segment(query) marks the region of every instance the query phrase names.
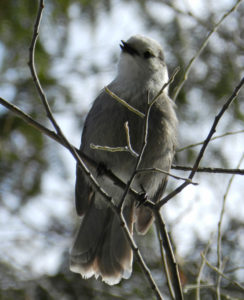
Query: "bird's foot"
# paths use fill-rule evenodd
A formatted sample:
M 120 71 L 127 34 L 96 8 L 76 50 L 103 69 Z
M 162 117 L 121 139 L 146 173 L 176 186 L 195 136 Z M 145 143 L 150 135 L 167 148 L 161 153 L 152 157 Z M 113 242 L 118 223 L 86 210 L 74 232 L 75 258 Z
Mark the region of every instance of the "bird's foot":
M 106 174 L 107 170 L 107 168 L 105 164 L 100 162 L 97 167 L 97 176 L 99 177 L 100 176 L 104 176 L 102 175 Z
M 142 205 L 148 200 L 148 196 L 145 190 L 141 184 L 141 188 L 142 190 L 139 194 L 139 196 L 137 200 L 138 200 L 136 207 L 140 207 Z

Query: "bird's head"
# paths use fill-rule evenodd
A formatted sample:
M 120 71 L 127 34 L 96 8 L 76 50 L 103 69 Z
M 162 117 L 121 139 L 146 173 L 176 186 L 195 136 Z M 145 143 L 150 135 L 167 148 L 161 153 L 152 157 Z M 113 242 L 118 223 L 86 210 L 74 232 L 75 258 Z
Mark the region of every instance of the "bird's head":
M 168 81 L 168 74 L 166 65 L 164 61 L 164 56 L 162 48 L 159 43 L 154 40 L 144 36 L 140 35 L 134 35 L 126 41 L 122 40 L 120 45 L 122 52 L 120 58 L 118 71 L 118 75 L 121 77 L 133 80 L 140 80 L 144 82 L 148 80 L 152 80 L 161 81 L 162 85 Z

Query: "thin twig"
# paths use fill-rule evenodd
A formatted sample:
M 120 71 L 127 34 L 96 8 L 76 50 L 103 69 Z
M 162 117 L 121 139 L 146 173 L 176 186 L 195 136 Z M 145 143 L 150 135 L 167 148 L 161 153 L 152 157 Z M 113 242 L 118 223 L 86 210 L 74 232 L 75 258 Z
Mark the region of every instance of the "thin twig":
M 227 280 L 235 286 L 244 291 L 244 287 L 240 284 L 234 280 L 233 280 L 227 276 L 220 270 L 216 267 L 211 264 L 202 253 L 201 255 L 205 261 L 208 266 L 209 267 L 221 276 Z
M 176 6 L 173 1 L 167 0 L 169 1 L 164 1 L 163 4 L 171 8 L 175 13 L 180 14 L 184 16 L 190 17 L 194 19 L 197 23 L 198 24 L 205 28 L 210 29 L 210 25 L 211 25 L 209 21 L 207 20 L 202 19 L 197 16 L 188 8 L 187 10 L 185 9 L 183 10 Z M 187 4 L 186 1 L 185 4 Z
M 196 282 L 196 300 L 200 300 L 200 288 L 202 287 L 201 284 L 201 279 L 204 267 L 205 267 L 205 260 L 202 258 L 201 264 L 199 270 Z M 203 252 L 203 255 L 206 257 L 207 254 L 212 242 L 212 234 Z
M 198 185 L 198 183 L 194 182 L 188 178 L 178 176 L 171 173 L 163 170 L 159 168 L 146 168 L 142 169 L 139 169 L 135 172 L 138 173 L 151 172 L 155 172 L 162 173 L 177 180 L 182 180 L 188 182 L 190 184 L 194 185 Z
M 39 95 L 45 108 L 48 119 L 50 120 L 57 133 L 58 137 L 70 152 L 75 159 L 88 177 L 96 190 L 101 193 L 102 196 L 110 203 L 112 202 L 112 198 L 103 190 L 94 177 L 88 169 L 85 164 L 81 159 L 77 151 L 68 141 L 59 127 L 53 115 L 45 94 L 38 77 L 35 66 L 35 48 L 37 40 L 39 34 L 39 30 L 44 6 L 44 0 L 39 0 L 39 6 L 34 28 L 33 34 L 29 51 L 29 65 L 32 77 Z
M 19 117 L 29 125 L 33 127 L 47 136 L 51 138 L 57 142 L 63 145 L 63 143 L 60 138 L 55 132 L 50 130 L 38 122 L 34 120 L 31 116 L 21 110 L 20 108 L 4 99 L 0 97 L 0 103 L 9 110 Z
M 228 183 L 226 191 L 223 198 L 222 206 L 219 220 L 218 225 L 217 247 L 217 258 L 218 262 L 217 266 L 219 270 L 223 270 L 222 255 L 221 251 L 222 237 L 221 230 L 223 219 L 224 216 L 226 203 L 229 192 L 235 176 L 235 175 L 236 174 L 232 175 Z M 221 295 L 220 290 L 220 286 L 221 278 L 220 274 L 217 279 L 216 291 L 217 295 L 217 299 L 220 300 Z M 237 168 L 239 168 L 244 158 L 244 153 L 243 153 L 239 162 L 237 166 Z
M 21 109 L 2 98 L 0 96 L 0 104 L 1 104 L 23 120 L 24 121 L 31 126 L 44 134 L 69 150 L 69 146 L 63 141 L 58 134 L 51 130 L 50 130 L 38 122 L 34 120 L 31 116 L 23 112 Z M 127 185 L 110 170 L 104 168 L 103 172 L 103 176 L 107 176 L 113 183 L 119 187 L 124 190 L 126 186 Z M 84 160 L 85 164 L 91 166 L 95 168 L 99 167 L 98 166 L 97 162 L 96 162 L 78 149 L 71 145 L 73 149 L 77 150 L 76 151 L 79 155 L 82 160 Z M 141 198 L 140 194 L 136 191 L 134 189 L 130 188 L 129 193 L 136 199 L 140 200 Z
M 132 156 L 137 157 L 140 155 L 132 148 L 130 138 L 130 134 L 128 121 L 126 121 L 124 125 L 126 136 L 127 145 L 128 149 Z
M 220 286 L 221 284 L 222 277 L 221 277 L 219 273 L 217 276 L 216 290 L 217 300 L 221 300 L 222 299 L 221 297 L 222 295 Z M 228 260 L 228 257 L 225 257 L 222 262 L 222 259 L 221 262 L 220 268 L 219 266 L 218 268 L 222 273 L 224 273 L 224 269 Z
M 92 143 L 90 144 L 90 148 L 94 150 L 97 150 L 111 152 L 129 152 L 132 156 L 137 158 L 140 155 L 134 151 L 131 145 L 130 138 L 128 122 L 125 122 L 124 126 L 125 130 L 126 136 L 127 145 L 126 146 L 122 146 L 114 147 L 108 146 L 96 145 Z
M 244 175 L 244 169 L 235 169 L 221 168 L 203 167 L 199 167 L 196 171 L 196 172 L 209 173 L 226 174 Z M 184 171 L 192 171 L 193 169 L 193 167 L 184 166 L 178 165 L 173 165 L 172 164 L 171 169 L 174 169 Z
M 172 285 L 174 289 L 175 299 L 178 300 L 184 300 L 183 296 L 178 267 L 177 263 L 176 262 L 174 254 L 170 240 L 165 224 L 158 208 L 155 208 L 153 211 L 156 221 L 157 222 L 161 237 L 162 237 L 163 246 L 165 250 L 167 257 L 168 266 L 170 269 L 172 284 Z
M 244 76 L 234 90 L 232 94 L 227 100 L 222 107 L 220 111 L 215 118 L 208 135 L 203 144 L 201 148 L 188 178 L 192 180 L 199 166 L 200 162 L 209 143 L 212 137 L 216 130 L 218 124 L 223 115 L 229 107 L 231 104 L 236 98 L 240 90 L 244 84 Z M 182 184 L 172 192 L 169 194 L 156 204 L 156 206 L 160 207 L 162 206 L 173 197 L 182 191 L 185 187 L 189 185 L 189 183 L 185 182 Z
M 238 130 L 240 131 L 228 132 L 227 132 L 223 134 L 218 136 L 212 137 L 210 141 L 211 141 L 224 137 L 231 135 L 240 134 L 240 133 L 244 133 L 244 130 Z M 180 152 L 197 146 L 201 145 L 205 142 L 203 141 L 199 142 L 196 143 L 192 144 L 191 144 L 187 146 L 177 149 L 176 152 Z
M 39 30 L 42 17 L 42 15 L 44 7 L 44 0 L 40 0 L 39 5 L 39 7 L 34 27 L 31 43 L 29 49 L 29 61 L 28 63 L 32 77 L 33 80 L 39 95 L 46 111 L 47 116 L 49 120 L 50 120 L 56 131 L 60 136 L 61 137 L 60 131 L 61 131 L 52 114 L 51 109 L 48 102 L 38 77 L 35 66 L 35 49 L 37 41 L 39 34 Z
M 137 157 L 138 157 L 137 153 L 132 151 L 128 146 L 114 147 L 106 146 L 96 145 L 92 143 L 91 142 L 90 147 L 91 149 L 96 150 L 110 152 L 128 152 L 132 154 L 132 156 Z
M 160 291 L 152 276 L 150 269 L 147 266 L 132 236 L 126 223 L 126 221 L 124 217 L 123 212 L 119 207 L 114 206 L 114 208 L 117 214 L 119 214 L 121 222 L 121 225 L 124 230 L 125 234 L 136 257 L 141 266 L 143 271 L 151 286 L 151 287 L 155 294 L 158 300 L 163 300 L 163 296 L 162 296 Z
M 157 238 L 159 242 L 159 246 L 162 260 L 166 277 L 167 280 L 166 280 L 171 297 L 173 300 L 175 299 L 173 286 L 172 285 L 170 277 L 170 273 L 167 262 L 166 254 L 163 247 L 163 242 L 162 238 L 160 234 L 159 227 L 157 221 L 156 223 L 155 221 L 156 225 Z
M 180 67 L 178 65 L 173 72 L 173 73 L 170 78 L 168 82 L 164 84 L 160 91 L 158 93 L 153 100 L 153 102 L 156 102 L 159 97 L 167 86 L 168 86 L 174 81 L 175 77 L 178 73 L 180 71 Z
M 198 287 L 197 286 L 196 284 L 188 284 L 184 286 L 184 293 L 188 293 L 188 291 L 193 290 L 194 290 Z M 206 284 L 201 284 L 200 287 L 200 289 L 207 288 L 211 288 L 216 286 L 212 283 L 204 283 Z
M 200 151 L 193 167 L 193 169 L 190 174 L 189 177 L 191 179 L 193 178 L 202 158 L 207 147 L 210 141 L 216 130 L 218 124 L 220 120 L 233 101 L 235 100 L 240 90 L 244 83 L 244 77 L 243 77 L 240 82 L 235 89 L 233 93 L 229 98 L 224 104 L 222 108 L 215 118 L 215 119 L 208 135 L 204 142 Z
M 205 48 L 208 43 L 208 42 L 211 37 L 218 29 L 221 24 L 233 11 L 237 9 L 242 0 L 237 0 L 237 1 L 233 7 L 220 18 L 219 22 L 216 23 L 213 28 L 208 34 L 206 38 L 203 42 L 196 54 L 194 55 L 188 64 L 183 75 L 182 79 L 179 84 L 176 88 L 173 96 L 173 100 L 176 101 L 176 99 L 184 84 L 188 78 L 188 76 L 194 63 L 199 56 L 200 56 L 202 52 Z
M 224 273 L 231 273 L 239 270 L 243 270 L 244 268 L 244 266 L 239 266 L 234 268 L 224 271 L 226 272 Z
M 145 114 L 141 112 L 135 108 L 133 107 L 124 100 L 122 99 L 111 91 L 108 87 L 106 87 L 104 88 L 106 93 L 108 93 L 111 97 L 117 101 L 129 110 L 131 111 L 140 117 L 143 118 L 145 117 Z

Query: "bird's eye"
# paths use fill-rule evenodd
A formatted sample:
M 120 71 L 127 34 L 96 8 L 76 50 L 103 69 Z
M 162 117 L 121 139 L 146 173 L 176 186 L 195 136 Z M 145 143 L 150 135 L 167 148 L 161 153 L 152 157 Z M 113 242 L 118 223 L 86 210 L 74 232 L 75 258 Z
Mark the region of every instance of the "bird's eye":
M 154 57 L 153 53 L 152 53 L 149 51 L 145 51 L 143 54 L 144 58 L 147 59 Z

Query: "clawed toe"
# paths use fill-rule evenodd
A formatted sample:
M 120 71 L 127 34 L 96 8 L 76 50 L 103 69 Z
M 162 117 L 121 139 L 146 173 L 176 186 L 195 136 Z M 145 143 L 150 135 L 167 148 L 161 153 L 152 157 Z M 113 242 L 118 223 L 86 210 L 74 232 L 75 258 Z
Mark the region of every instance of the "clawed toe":
M 141 187 L 142 190 L 139 194 L 138 201 L 136 206 L 139 207 L 145 203 L 148 198 L 148 196 L 144 188 L 143 187 L 142 185 Z

